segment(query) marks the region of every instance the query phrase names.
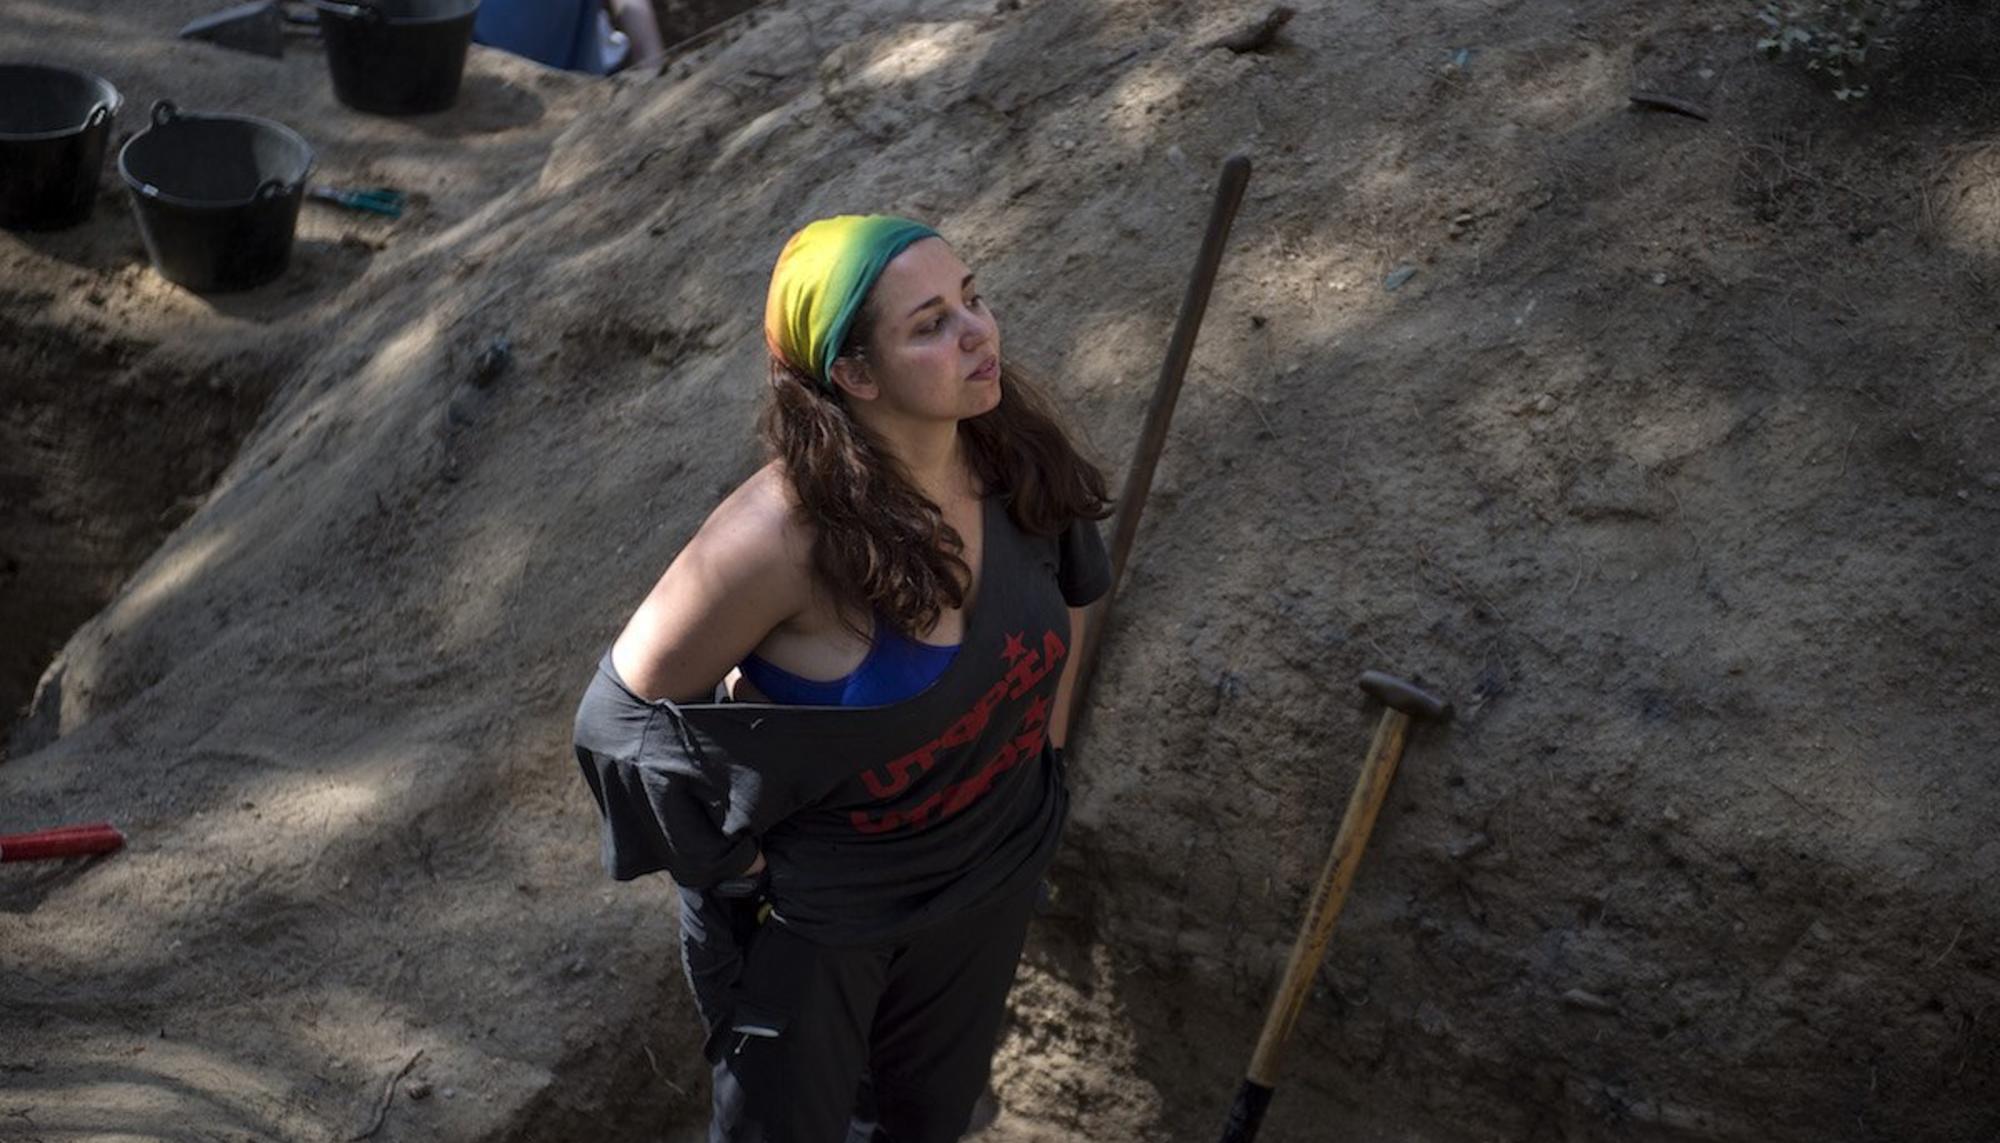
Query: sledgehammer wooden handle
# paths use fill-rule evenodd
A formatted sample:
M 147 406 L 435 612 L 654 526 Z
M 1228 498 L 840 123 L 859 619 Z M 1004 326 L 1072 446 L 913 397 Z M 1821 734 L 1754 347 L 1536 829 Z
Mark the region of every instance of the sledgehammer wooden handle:
M 1413 684 L 1373 670 L 1362 675 L 1360 688 L 1388 704 L 1382 715 L 1322 873 L 1296 939 L 1281 983 L 1274 997 L 1244 1081 L 1240 1085 L 1221 1137 L 1222 1143 L 1247 1143 L 1254 1139 L 1276 1086 L 1282 1054 L 1324 957 L 1338 917 L 1404 748 L 1412 716 L 1449 717 L 1450 705 Z

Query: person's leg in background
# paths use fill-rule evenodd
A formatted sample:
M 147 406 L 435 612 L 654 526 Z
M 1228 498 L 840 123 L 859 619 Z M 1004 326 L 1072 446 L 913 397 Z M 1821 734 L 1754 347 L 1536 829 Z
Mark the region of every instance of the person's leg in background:
M 655 13 L 649 0 L 604 0 L 605 8 L 616 28 L 624 33 L 630 41 L 630 50 L 622 67 L 637 69 L 657 68 L 663 58 L 665 46 Z

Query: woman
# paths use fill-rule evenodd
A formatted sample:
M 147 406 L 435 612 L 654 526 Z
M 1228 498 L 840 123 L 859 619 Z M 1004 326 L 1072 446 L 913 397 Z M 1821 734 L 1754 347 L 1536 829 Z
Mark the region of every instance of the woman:
M 605 819 L 605 863 L 619 880 L 664 868 L 681 887 L 684 963 L 709 1032 L 707 1053 L 717 1080 L 712 1140 L 830 1143 L 843 1138 L 865 1076 L 881 1138 L 906 1143 L 956 1140 L 985 1082 L 1034 896 L 1067 810 L 1058 751 L 1081 609 L 1108 589 L 1111 573 L 1094 522 L 1107 513 L 1104 477 L 1078 455 L 1032 386 L 1001 361 L 999 328 L 965 265 L 928 226 L 882 215 L 814 221 L 788 241 L 773 273 L 766 310 L 771 390 L 760 428 L 774 459 L 723 501 L 670 566 L 605 657 L 578 713 L 577 754 Z M 706 701 L 726 679 L 730 702 Z

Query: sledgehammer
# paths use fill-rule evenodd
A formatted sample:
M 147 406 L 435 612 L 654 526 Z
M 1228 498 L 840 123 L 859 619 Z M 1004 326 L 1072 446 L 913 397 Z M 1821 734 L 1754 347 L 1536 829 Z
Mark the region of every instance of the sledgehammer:
M 1241 1083 L 1221 1136 L 1221 1143 L 1248 1143 L 1255 1138 L 1275 1090 L 1281 1055 L 1324 957 L 1336 922 L 1376 818 L 1392 780 L 1413 718 L 1450 718 L 1450 703 L 1414 684 L 1381 672 L 1367 671 L 1359 678 L 1359 688 L 1386 704 L 1325 866 L 1299 931 L 1282 981 L 1275 994 L 1245 1078 Z

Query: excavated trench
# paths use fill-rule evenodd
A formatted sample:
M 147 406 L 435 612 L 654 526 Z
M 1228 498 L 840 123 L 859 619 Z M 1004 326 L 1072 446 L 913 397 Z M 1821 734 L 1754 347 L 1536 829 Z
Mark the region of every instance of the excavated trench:
M 231 361 L 196 355 L 184 343 L 148 341 L 120 331 L 114 322 L 65 324 L 49 317 L 51 297 L 0 293 L 0 633 L 0 762 L 45 744 L 54 730 L 25 724 L 42 673 L 72 633 L 110 600 L 125 580 L 200 503 L 258 418 L 281 370 L 232 368 Z M 665 42 L 674 45 L 757 6 L 750 0 L 653 0 Z M 124 202 L 107 179 L 99 216 L 123 214 Z
M 199 504 L 257 419 L 269 391 L 262 374 L 232 368 L 228 361 L 196 359 L 98 325 L 66 326 L 46 318 L 46 299 L 11 297 L 0 303 L 0 538 L 0 703 L 0 758 L 22 754 L 44 742 L 20 723 L 43 671 L 71 634 L 110 600 L 124 581 Z

